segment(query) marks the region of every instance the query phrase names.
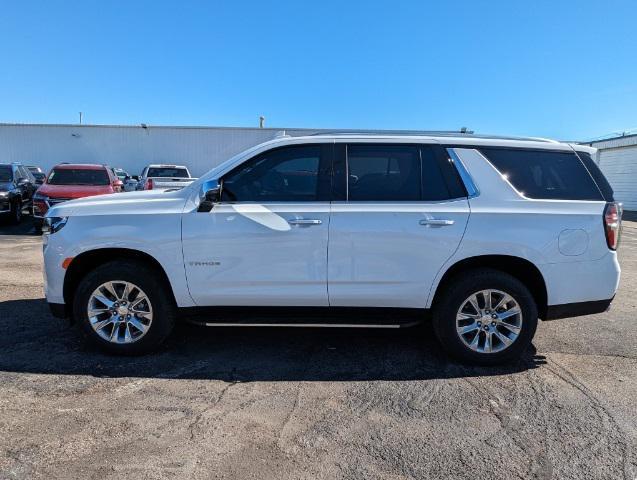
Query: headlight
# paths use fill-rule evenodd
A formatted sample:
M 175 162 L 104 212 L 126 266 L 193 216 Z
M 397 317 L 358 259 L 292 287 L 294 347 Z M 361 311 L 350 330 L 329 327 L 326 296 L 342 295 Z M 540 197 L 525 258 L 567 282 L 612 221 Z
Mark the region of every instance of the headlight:
M 0 191 L 0 198 L 3 198 L 9 195 L 9 192 L 7 191 Z
M 67 223 L 68 217 L 46 217 L 43 224 L 42 229 L 42 234 L 53 234 L 62 229 Z

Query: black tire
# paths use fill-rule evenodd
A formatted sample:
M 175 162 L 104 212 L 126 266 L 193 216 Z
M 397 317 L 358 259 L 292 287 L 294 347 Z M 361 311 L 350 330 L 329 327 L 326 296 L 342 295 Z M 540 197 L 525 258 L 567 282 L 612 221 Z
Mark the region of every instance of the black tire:
M 536 302 L 526 286 L 516 278 L 501 271 L 490 269 L 477 269 L 462 273 L 451 279 L 433 305 L 433 325 L 436 336 L 446 351 L 454 357 L 463 362 L 481 365 L 494 365 L 518 360 L 530 344 L 533 338 L 537 327 L 538 315 Z M 472 350 L 461 339 L 456 329 L 456 316 L 464 301 L 474 293 L 489 289 L 495 289 L 509 294 L 518 304 L 522 313 L 522 321 L 520 333 L 513 343 L 502 351 L 490 353 L 484 353 Z
M 176 316 L 176 306 L 170 291 L 170 286 L 156 270 L 137 260 L 117 260 L 102 265 L 91 271 L 80 281 L 73 300 L 74 321 L 78 324 L 89 341 L 105 352 L 122 355 L 141 355 L 152 351 L 162 344 L 169 335 L 174 327 Z M 87 309 L 90 297 L 97 287 L 107 282 L 116 280 L 130 282 L 142 289 L 146 294 L 152 306 L 153 312 L 153 318 L 148 331 L 138 340 L 132 343 L 112 343 L 99 336 L 93 329 L 88 318 Z
M 10 219 L 11 223 L 16 225 L 21 223 L 22 217 L 22 203 L 20 198 L 15 198 L 11 203 Z

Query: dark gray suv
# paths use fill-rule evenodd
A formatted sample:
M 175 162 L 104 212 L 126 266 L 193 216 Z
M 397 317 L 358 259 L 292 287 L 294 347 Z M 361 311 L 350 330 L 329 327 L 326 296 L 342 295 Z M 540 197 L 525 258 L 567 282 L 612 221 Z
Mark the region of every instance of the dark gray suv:
M 0 163 L 0 213 L 4 216 L 8 216 L 12 223 L 17 224 L 21 222 L 24 208 L 30 208 L 34 194 L 37 188 L 36 180 L 28 169 L 24 166 L 18 163 Z

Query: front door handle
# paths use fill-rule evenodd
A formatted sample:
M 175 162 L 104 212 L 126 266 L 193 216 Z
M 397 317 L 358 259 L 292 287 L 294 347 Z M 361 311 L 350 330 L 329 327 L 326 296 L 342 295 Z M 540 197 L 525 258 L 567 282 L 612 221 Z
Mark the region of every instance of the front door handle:
M 318 219 L 292 219 L 287 222 L 291 225 L 318 225 L 322 224 L 322 220 Z
M 453 225 L 456 221 L 449 219 L 422 219 L 424 220 L 420 220 L 419 224 L 425 226 L 432 226 L 436 227 L 449 226 Z

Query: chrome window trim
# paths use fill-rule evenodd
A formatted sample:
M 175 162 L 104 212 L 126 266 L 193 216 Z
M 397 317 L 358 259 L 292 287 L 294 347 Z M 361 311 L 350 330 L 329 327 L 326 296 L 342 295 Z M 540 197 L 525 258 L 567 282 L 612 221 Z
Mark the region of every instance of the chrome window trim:
M 458 172 L 465 187 L 467 191 L 467 198 L 474 198 L 479 196 L 480 192 L 478 188 L 470 174 L 459 157 L 455 152 L 454 148 L 446 148 L 447 152 L 451 159 L 453 164 Z

